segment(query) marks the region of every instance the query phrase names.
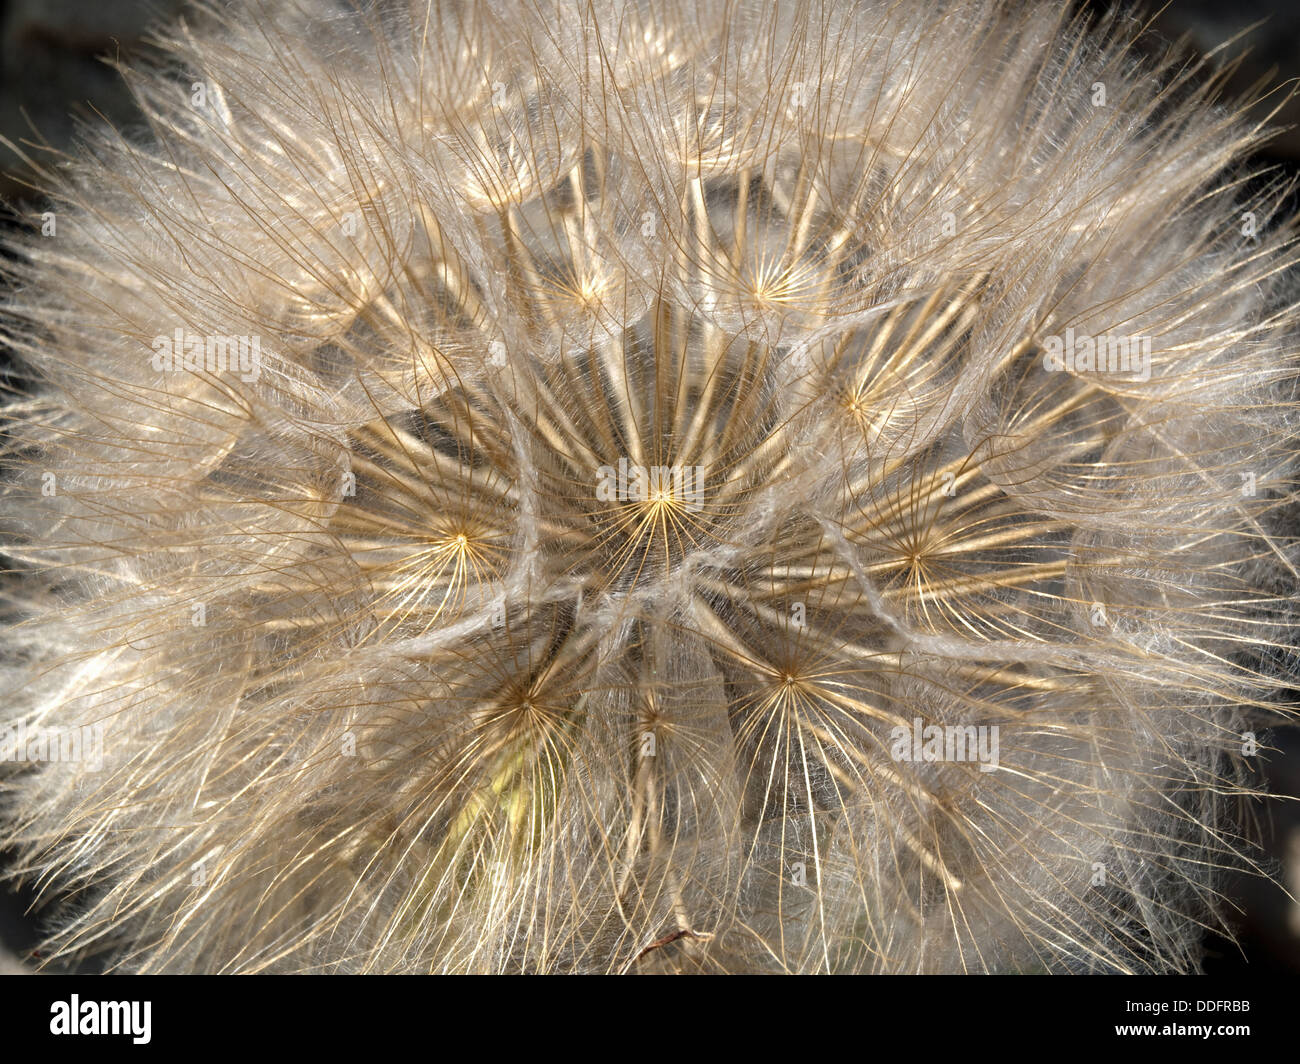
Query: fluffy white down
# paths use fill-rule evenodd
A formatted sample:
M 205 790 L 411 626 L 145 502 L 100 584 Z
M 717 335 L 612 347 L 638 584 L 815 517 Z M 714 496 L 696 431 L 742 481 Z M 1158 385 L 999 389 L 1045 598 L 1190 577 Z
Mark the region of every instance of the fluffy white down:
M 350 6 L 308 1 L 197 10 L 165 40 L 156 69 L 129 72 L 150 128 L 91 135 L 73 163 L 47 169 L 58 233 L 15 238 L 4 334 L 32 371 L 30 395 L 10 403 L 2 520 L 9 559 L 0 739 L 101 727 L 104 758 L 2 763 L 3 841 L 58 909 L 52 956 L 104 951 L 122 969 L 152 971 L 1163 971 L 1195 968 L 1201 922 L 1218 919 L 1217 870 L 1250 859 L 1225 796 L 1249 790 L 1252 723 L 1294 671 L 1292 622 L 1296 317 L 1288 280 L 1296 231 L 1277 214 L 1284 189 L 1237 179 L 1261 132 L 1213 102 L 1214 78 L 1138 59 L 1127 25 L 1066 23 L 1056 10 L 996 3 L 428 2 Z M 996 761 L 905 759 L 898 736 L 957 726 L 997 730 Z M 1063 337 L 1122 337 L 1150 353 L 1145 376 L 1044 360 Z M 193 360 L 216 337 L 243 365 Z

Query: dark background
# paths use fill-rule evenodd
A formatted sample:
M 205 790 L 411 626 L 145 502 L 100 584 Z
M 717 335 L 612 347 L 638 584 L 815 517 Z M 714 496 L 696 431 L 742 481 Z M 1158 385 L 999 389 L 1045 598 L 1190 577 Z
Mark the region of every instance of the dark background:
M 134 108 L 116 73 L 100 59 L 105 55 L 128 60 L 152 22 L 182 10 L 184 0 L 0 0 L 0 135 L 14 142 L 32 141 L 66 149 L 74 137 L 73 113 L 88 119 L 100 114 L 118 126 L 134 124 Z M 1224 50 L 1228 58 L 1248 52 L 1228 91 L 1242 95 L 1263 78 L 1276 87 L 1300 75 L 1300 4 L 1293 0 L 1174 0 L 1155 16 L 1156 4 L 1118 3 L 1120 10 L 1152 23 L 1152 46 L 1185 39 L 1188 51 L 1211 51 L 1263 20 L 1267 20 Z M 1300 905 L 1277 883 L 1242 875 L 1231 882 L 1225 895 L 1234 907 L 1237 944 L 1219 935 L 1207 935 L 1205 970 L 1212 974 L 1300 974 Z M 1270 791 L 1288 800 L 1257 804 L 1250 812 L 1261 819 L 1259 836 L 1277 880 L 1300 896 L 1300 731 L 1293 727 L 1273 733 L 1265 767 Z M 25 913 L 31 893 L 12 894 L 0 886 L 0 973 L 21 971 L 38 938 L 37 924 Z M 28 214 L 39 209 L 39 199 L 27 185 L 25 167 L 14 152 L 0 144 L 0 200 L 10 213 Z M 1274 122 L 1297 127 L 1281 131 L 1256 162 L 1300 174 L 1300 100 L 1291 100 Z M 1111 5 L 1080 0 L 1083 11 L 1100 13 Z

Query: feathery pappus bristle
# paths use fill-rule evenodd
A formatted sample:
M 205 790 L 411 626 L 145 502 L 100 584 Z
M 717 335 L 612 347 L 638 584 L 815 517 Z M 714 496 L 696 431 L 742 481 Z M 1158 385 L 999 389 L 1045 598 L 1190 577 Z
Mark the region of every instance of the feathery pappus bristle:
M 1283 214 L 1290 187 L 1242 168 L 1267 132 L 1218 100 L 1224 72 L 1136 52 L 1134 26 L 1012 2 L 581 0 L 242 3 L 195 8 L 160 40 L 155 64 L 126 70 L 148 129 L 90 132 L 74 157 L 39 165 L 52 205 L 10 244 L 4 335 L 32 380 L 7 406 L 3 489 L 5 705 L 0 711 L 0 839 L 55 915 L 47 950 L 55 960 L 101 954 L 118 970 L 241 972 L 1147 972 L 1195 970 L 1203 928 L 1224 922 L 1221 871 L 1254 863 L 1240 811 L 1296 667 L 1296 224 Z

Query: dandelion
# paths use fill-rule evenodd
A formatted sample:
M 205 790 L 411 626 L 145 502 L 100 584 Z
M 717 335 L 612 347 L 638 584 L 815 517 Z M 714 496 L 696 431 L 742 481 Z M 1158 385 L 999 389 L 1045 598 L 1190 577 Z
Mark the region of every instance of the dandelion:
M 147 136 L 94 131 L 74 158 L 44 169 L 58 234 L 14 238 L 4 333 L 33 379 L 9 407 L 5 481 L 7 727 L 104 728 L 103 763 L 6 763 L 3 842 L 57 914 L 48 950 L 136 971 L 742 972 L 1165 971 L 1196 968 L 1200 927 L 1223 919 L 1218 872 L 1252 860 L 1230 802 L 1248 793 L 1280 686 L 1293 679 L 1295 328 L 1286 188 L 1240 169 L 1265 133 L 1216 101 L 1221 74 L 1137 58 L 1129 25 L 1004 4 L 613 2 L 334 4 L 201 6 L 164 38 L 154 67 L 125 72 L 148 121 Z M 1043 360 L 1066 333 L 1134 343 L 1143 374 Z M 157 337 L 258 352 L 256 370 L 202 356 L 155 368 Z

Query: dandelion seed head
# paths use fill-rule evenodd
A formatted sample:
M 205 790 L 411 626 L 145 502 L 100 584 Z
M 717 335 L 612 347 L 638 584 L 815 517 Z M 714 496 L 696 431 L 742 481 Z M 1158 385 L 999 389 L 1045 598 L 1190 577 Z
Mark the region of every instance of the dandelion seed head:
M 129 971 L 1164 971 L 1196 968 L 1199 928 L 1222 918 L 1218 870 L 1252 861 L 1225 795 L 1250 793 L 1251 742 L 1293 674 L 1295 357 L 1294 240 L 1281 184 L 1238 179 L 1262 133 L 1216 99 L 1216 77 L 1200 67 L 1139 63 L 1130 26 L 1015 4 L 620 2 L 259 4 L 193 10 L 161 43 L 156 66 L 127 72 L 149 126 L 145 137 L 93 132 L 68 167 L 43 171 L 60 218 L 58 239 L 15 237 L 4 333 L 32 373 L 31 395 L 10 403 L 2 515 L 9 558 L 5 728 L 107 726 L 103 771 L 70 762 L 4 764 L 3 842 L 19 854 L 15 873 L 76 901 L 55 919 L 51 956 L 102 952 Z M 1243 210 L 1266 222 L 1244 237 Z

